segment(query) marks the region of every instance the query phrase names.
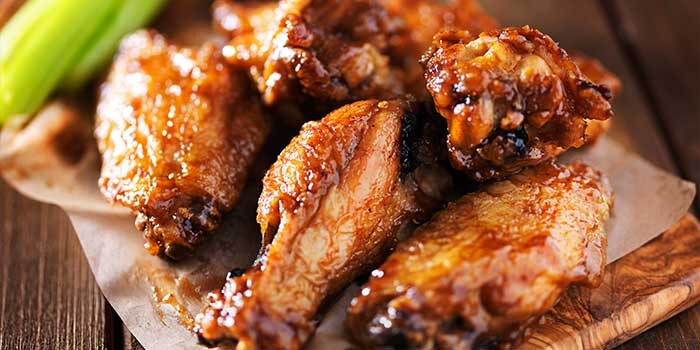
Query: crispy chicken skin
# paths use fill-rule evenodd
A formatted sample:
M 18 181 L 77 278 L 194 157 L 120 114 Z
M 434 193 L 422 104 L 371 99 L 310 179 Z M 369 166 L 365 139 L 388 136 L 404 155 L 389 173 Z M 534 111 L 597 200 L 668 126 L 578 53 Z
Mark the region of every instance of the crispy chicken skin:
M 423 99 L 427 94 L 423 78 L 423 70 L 419 62 L 420 57 L 431 44 L 433 35 L 442 29 L 455 28 L 478 32 L 496 28 L 496 21 L 485 13 L 476 0 L 435 0 L 285 1 L 279 7 L 277 2 L 267 2 L 219 0 L 213 6 L 215 26 L 233 38 L 229 51 L 232 62 L 250 70 L 270 103 L 287 96 L 291 98 L 300 87 L 311 97 L 322 100 L 341 101 L 372 97 L 390 97 L 405 91 Z M 320 82 L 333 89 L 325 91 L 326 87 L 315 88 Z
M 353 103 L 338 109 L 319 121 L 307 123 L 281 154 L 266 175 L 258 209 L 258 221 L 261 225 L 265 242 L 271 242 L 256 265 L 242 275 L 230 277 L 220 293 L 210 293 L 209 305 L 197 318 L 197 332 L 203 342 L 213 345 L 221 341 L 237 342 L 237 349 L 299 349 L 315 329 L 315 318 L 322 303 L 362 273 L 377 265 L 396 242 L 400 231 L 414 220 L 425 218 L 440 205 L 451 185 L 450 174 L 439 165 L 439 156 L 434 152 L 444 140 L 444 125 L 431 126 L 431 121 L 440 121 L 439 117 L 426 118 L 412 105 L 403 102 L 370 100 Z
M 403 92 L 403 85 L 397 71 L 390 66 L 389 58 L 386 54 L 388 42 L 396 29 L 384 9 L 375 0 L 281 0 L 274 9 L 270 3 L 263 2 L 258 4 L 250 2 L 240 4 L 219 0 L 214 6 L 215 21 L 218 27 L 228 33 L 233 38 L 223 51 L 228 61 L 235 67 L 248 70 L 255 81 L 266 103 L 271 104 L 309 99 L 333 105 L 365 98 L 386 98 L 396 96 Z
M 261 107 L 248 92 L 245 74 L 232 75 L 220 54 L 220 49 L 212 45 L 204 45 L 199 51 L 173 46 L 162 36 L 152 31 L 140 31 L 124 39 L 107 79 L 101 87 L 97 112 L 95 133 L 103 161 L 99 188 L 109 201 L 127 206 L 137 213 L 136 227 L 145 233 L 148 252 L 175 259 L 182 258 L 219 225 L 222 216 L 236 204 L 247 175 L 248 168 L 267 136 L 269 125 Z
M 478 33 L 497 28 L 497 21 L 486 13 L 476 0 L 379 0 L 389 14 L 398 22 L 400 35 L 395 35 L 389 43 L 392 60 L 396 66 L 400 67 L 407 91 L 420 98 L 428 97 L 423 76 L 423 69 L 419 62 L 422 55 L 431 45 L 433 36 L 442 30 L 453 29 L 467 30 L 473 33 Z
M 506 334 L 550 309 L 571 282 L 598 285 L 605 263 L 606 234 L 604 223 L 609 217 L 613 196 L 605 178 L 597 171 L 581 163 L 565 166 L 546 162 L 512 177 L 508 180 L 491 184 L 452 203 L 415 231 L 409 239 L 400 243 L 385 263 L 378 268 L 349 307 L 347 325 L 353 336 L 367 348 L 428 349 L 470 349 L 475 345 Z
M 587 120 L 608 120 L 613 114 L 609 101 L 611 94 L 608 88 L 594 83 L 584 76 L 566 53 L 548 36 L 530 27 L 500 29 L 484 32 L 477 37 L 463 31 L 447 31 L 436 35 L 434 43 L 423 57 L 426 85 L 440 114 L 447 120 L 449 131 L 448 144 L 451 164 L 478 181 L 505 177 L 528 166 L 540 163 L 557 155 L 571 147 L 579 147 L 584 144 Z
M 582 74 L 596 84 L 603 86 L 610 90 L 612 99 L 622 90 L 622 84 L 620 80 L 616 75 L 605 68 L 597 59 L 576 53 L 571 55 L 573 60 L 582 72 Z M 593 143 L 610 128 L 611 119 L 605 120 L 589 120 L 586 129 L 586 143 Z

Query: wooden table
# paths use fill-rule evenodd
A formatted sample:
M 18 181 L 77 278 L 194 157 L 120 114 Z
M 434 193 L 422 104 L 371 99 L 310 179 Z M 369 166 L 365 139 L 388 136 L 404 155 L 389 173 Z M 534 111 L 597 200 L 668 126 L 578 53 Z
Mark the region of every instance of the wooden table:
M 679 0 L 668 2 L 649 0 L 582 1 L 540 0 L 483 0 L 484 6 L 505 25 L 529 24 L 545 31 L 571 51 L 575 50 L 597 57 L 622 78 L 624 90 L 615 103 L 617 113 L 612 133 L 615 138 L 635 149 L 654 164 L 695 182 L 700 183 L 700 42 L 700 5 L 694 0 Z M 99 291 L 77 239 L 66 216 L 60 209 L 24 198 L 0 180 L 0 349 L 54 348 L 59 349 L 142 349 L 124 326 Z M 620 346 L 619 349 L 700 349 L 700 304 L 684 312 Z M 694 210 L 700 212 L 700 201 L 696 198 Z

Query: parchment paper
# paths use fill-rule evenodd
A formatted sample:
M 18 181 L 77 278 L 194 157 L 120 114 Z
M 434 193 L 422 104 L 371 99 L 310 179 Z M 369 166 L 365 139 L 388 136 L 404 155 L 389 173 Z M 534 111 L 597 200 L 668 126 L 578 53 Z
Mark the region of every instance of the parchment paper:
M 259 162 L 237 208 L 227 218 L 215 238 L 199 249 L 197 255 L 181 263 L 168 263 L 145 252 L 141 235 L 134 227 L 132 215 L 122 209 L 110 207 L 101 200 L 96 184 L 98 173 L 97 157 L 94 142 L 88 137 L 79 158 L 64 154 L 56 140 L 66 139 L 66 130 L 91 130 L 89 123 L 73 114 L 64 112 L 59 107 L 48 108 L 21 132 L 21 122 L 7 127 L 0 136 L 0 168 L 5 179 L 19 191 L 32 198 L 64 207 L 70 217 L 96 279 L 105 296 L 130 330 L 146 349 L 198 349 L 197 340 L 188 330 L 192 323 L 192 317 L 202 308 L 207 291 L 222 287 L 227 270 L 249 266 L 258 250 L 260 235 L 255 219 L 256 202 L 260 189 L 260 179 L 269 163 L 277 155 L 269 151 Z M 579 159 L 603 171 L 610 179 L 615 192 L 615 210 L 608 227 L 608 258 L 611 262 L 637 248 L 675 223 L 686 213 L 695 193 L 695 186 L 655 167 L 606 137 L 593 146 L 566 154 L 564 161 Z M 332 304 L 307 348 L 340 350 L 352 347 L 343 333 L 344 310 L 359 287 L 352 285 Z

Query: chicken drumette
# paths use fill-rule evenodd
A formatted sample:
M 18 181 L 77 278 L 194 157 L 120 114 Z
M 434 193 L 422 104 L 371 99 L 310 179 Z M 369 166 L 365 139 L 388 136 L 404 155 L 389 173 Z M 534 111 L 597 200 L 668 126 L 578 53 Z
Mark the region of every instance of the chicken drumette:
M 452 203 L 423 226 L 419 227 L 409 239 L 400 243 L 384 264 L 376 270 L 359 295 L 351 302 L 347 323 L 354 337 L 367 348 L 427 349 L 471 349 L 473 345 L 500 337 L 549 310 L 571 283 L 577 282 L 595 286 L 599 282 L 605 263 L 606 233 L 604 226 L 611 210 L 612 196 L 605 178 L 598 172 L 580 163 L 565 167 L 547 162 L 513 176 L 508 180 L 491 184 Z
M 436 35 L 434 44 L 423 57 L 427 88 L 433 98 L 436 108 L 447 121 L 449 130 L 448 144 L 451 164 L 478 181 L 499 178 L 518 172 L 524 167 L 540 163 L 557 155 L 572 147 L 579 147 L 585 143 L 587 122 L 591 120 L 606 120 L 613 115 L 610 103 L 611 93 L 607 87 L 596 84 L 583 75 L 572 59 L 549 37 L 534 29 L 523 27 L 488 31 L 476 36 L 460 31 L 447 31 Z
M 218 1 L 213 8 L 218 27 L 231 35 L 232 40 L 222 51 L 232 65 L 249 71 L 267 104 L 275 104 L 292 101 L 297 102 L 310 99 L 331 105 L 366 98 L 393 97 L 403 92 L 403 85 L 397 71 L 390 64 L 386 51 L 391 37 L 397 34 L 397 29 L 384 9 L 374 0 L 282 0 L 278 4 L 249 2 L 238 4 L 227 1 Z
M 436 153 L 444 139 L 444 125 L 433 125 L 441 119 L 436 116 L 427 117 L 420 107 L 400 101 L 381 101 L 372 100 L 353 103 L 333 112 L 318 122 L 309 122 L 279 156 L 266 175 L 258 209 L 258 221 L 262 227 L 264 243 L 270 242 L 254 267 L 239 276 L 230 277 L 221 292 L 210 294 L 208 307 L 198 317 L 197 333 L 204 342 L 235 341 L 238 349 L 299 349 L 313 332 L 317 313 L 324 300 L 333 295 L 359 275 L 376 265 L 396 242 L 400 232 L 414 221 L 425 217 L 439 206 L 451 185 L 450 174 L 439 165 L 440 156 Z
M 250 164 L 267 136 L 269 125 L 261 107 L 249 92 L 247 79 L 244 74 L 234 75 L 228 69 L 218 47 L 206 45 L 197 51 L 172 45 L 162 36 L 153 32 L 139 31 L 123 41 L 108 78 L 101 88 L 96 121 L 96 135 L 103 162 L 99 186 L 107 200 L 127 206 L 137 213 L 136 226 L 146 235 L 148 252 L 178 259 L 186 255 L 219 225 L 221 217 L 235 205 L 245 181 Z

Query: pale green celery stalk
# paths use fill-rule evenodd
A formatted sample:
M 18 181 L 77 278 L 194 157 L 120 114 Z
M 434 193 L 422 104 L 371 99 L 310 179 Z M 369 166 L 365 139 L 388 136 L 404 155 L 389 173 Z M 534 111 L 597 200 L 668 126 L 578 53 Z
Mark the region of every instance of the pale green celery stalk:
M 122 0 L 29 0 L 0 32 L 0 108 L 0 125 L 11 115 L 31 113 L 37 110 L 79 58 L 83 56 L 86 50 L 105 24 L 110 22 Z
M 22 9 L 12 16 L 10 20 L 6 22 L 5 26 L 1 28 L 0 35 L 0 62 L 6 62 L 11 53 L 11 48 L 16 47 L 21 40 L 26 36 L 30 35 L 31 31 L 24 30 L 26 27 L 25 23 L 36 23 L 41 16 L 45 16 L 46 14 L 51 8 L 42 5 L 42 1 L 30 1 L 25 3 Z
M 83 86 L 90 78 L 107 64 L 118 47 L 120 40 L 123 36 L 140 28 L 151 20 L 159 11 L 166 2 L 166 0 L 124 0 L 114 20 L 103 29 L 99 37 L 85 53 L 73 68 L 62 80 L 61 84 L 63 88 L 73 91 Z

